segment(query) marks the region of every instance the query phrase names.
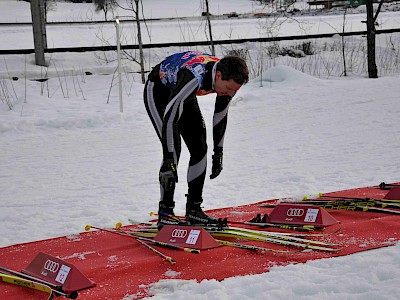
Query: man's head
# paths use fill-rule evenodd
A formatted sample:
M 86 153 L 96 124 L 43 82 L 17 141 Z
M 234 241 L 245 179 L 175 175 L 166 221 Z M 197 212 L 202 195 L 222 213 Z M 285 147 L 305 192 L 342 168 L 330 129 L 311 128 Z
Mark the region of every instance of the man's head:
M 218 96 L 228 96 L 232 97 L 240 87 L 244 84 L 248 82 L 249 78 L 249 74 L 247 66 L 244 60 L 239 57 L 235 56 L 226 56 L 220 60 L 217 64 L 216 69 L 214 88 Z

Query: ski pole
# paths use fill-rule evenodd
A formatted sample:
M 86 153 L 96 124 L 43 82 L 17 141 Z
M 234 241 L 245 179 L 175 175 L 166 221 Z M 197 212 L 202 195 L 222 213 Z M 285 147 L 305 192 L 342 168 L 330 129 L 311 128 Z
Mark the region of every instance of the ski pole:
M 89 224 L 85 226 L 85 231 L 88 231 L 93 228 L 98 230 L 103 231 L 114 234 L 128 237 L 132 238 L 136 238 L 135 237 L 129 234 L 124 232 L 120 232 L 113 230 L 99 227 L 91 225 L 89 225 Z
M 173 265 L 177 262 L 171 258 L 172 257 L 166 255 L 149 245 L 140 239 L 137 238 L 137 241 L 151 250 L 162 257 L 163 258 L 168 261 Z
M 92 228 L 100 230 L 111 233 L 136 239 L 140 239 L 151 242 L 158 245 L 184 251 L 192 253 L 200 253 L 200 250 L 191 248 L 177 246 L 177 245 L 162 242 L 142 237 L 135 236 L 129 233 L 120 231 L 116 231 L 103 228 L 90 225 L 86 225 L 85 228 L 86 232 Z
M 182 219 L 177 216 L 170 214 L 162 212 L 161 213 L 162 215 L 167 217 L 172 220 L 174 220 L 181 221 Z M 150 216 L 158 216 L 160 215 L 152 211 L 150 212 Z
M 143 237 L 135 237 L 138 239 L 150 242 L 157 245 L 167 247 L 178 250 L 182 250 L 190 253 L 194 253 L 199 254 L 200 252 L 200 250 L 186 247 L 183 247 L 172 244 L 159 241 Z
M 164 258 L 172 264 L 174 264 L 176 263 L 171 257 L 167 256 L 144 242 L 139 240 L 140 237 L 134 236 L 128 233 L 123 232 L 121 231 L 117 232 L 117 231 L 107 229 L 94 226 L 90 225 L 86 225 L 85 230 L 87 231 L 91 229 L 92 228 L 96 229 L 115 234 L 128 237 L 133 238 L 139 242 L 140 243 L 144 245 L 151 250 Z M 120 222 L 116 224 L 116 228 L 119 229 L 121 228 L 122 224 Z

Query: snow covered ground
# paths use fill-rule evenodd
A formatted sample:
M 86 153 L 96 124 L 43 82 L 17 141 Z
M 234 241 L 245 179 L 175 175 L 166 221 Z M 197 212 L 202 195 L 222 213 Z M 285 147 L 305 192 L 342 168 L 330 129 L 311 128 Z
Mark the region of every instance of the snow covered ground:
M 119 112 L 118 90 L 110 75 L 101 75 L 103 68 L 93 56 L 85 55 L 78 61 L 61 57 L 53 64 L 58 66 L 58 74 L 53 72 L 50 80 L 43 82 L 24 80 L 24 74 L 37 78 L 43 77 L 44 69 L 33 66 L 31 55 L 25 60 L 18 55 L 0 57 L 0 74 L 18 73 L 19 80 L 0 79 L 0 221 L 0 247 L 9 245 L 81 232 L 86 224 L 112 226 L 118 221 L 126 223 L 129 218 L 146 221 L 150 211 L 156 210 L 159 196 L 157 177 L 161 156 L 161 147 L 145 111 L 142 96 L 143 86 L 136 77 L 129 74 L 123 76 L 124 113 Z M 357 76 L 320 79 L 284 66 L 277 66 L 264 71 L 262 78 L 255 78 L 238 92 L 231 105 L 225 144 L 224 169 L 218 178 L 206 181 L 204 196 L 205 209 L 239 205 L 278 197 L 295 197 L 387 182 L 399 181 L 400 151 L 400 105 L 398 100 L 400 73 L 372 80 Z M 375 299 L 396 299 L 400 293 L 400 243 L 395 246 L 342 257 L 274 268 L 266 274 L 230 278 L 221 282 L 212 280 L 199 283 L 175 280 L 162 281 L 153 287 L 154 299 L 198 299 Z M 184 212 L 185 181 L 188 153 L 183 146 L 176 197 L 178 215 Z M 24 14 L 15 13 L 25 1 L 0 0 L 0 21 Z M 210 132 L 214 95 L 198 98 L 208 129 L 209 146 L 212 136 Z M 254 1 L 229 0 L 229 8 L 220 0 L 219 11 L 248 11 L 254 9 Z M 9 41 L 17 45 L 25 41 L 1 29 L 0 46 Z M 54 13 L 67 20 L 83 12 L 65 7 Z M 77 71 L 71 76 L 61 76 L 64 69 Z M 84 75 L 83 68 L 93 70 L 94 76 Z M 32 33 L 27 31 L 25 39 L 30 39 Z M 176 1 L 180 4 L 199 1 Z M 156 0 L 144 2 L 160 5 Z M 160 11 L 153 6 L 153 13 Z M 134 298 L 127 295 L 125 300 Z

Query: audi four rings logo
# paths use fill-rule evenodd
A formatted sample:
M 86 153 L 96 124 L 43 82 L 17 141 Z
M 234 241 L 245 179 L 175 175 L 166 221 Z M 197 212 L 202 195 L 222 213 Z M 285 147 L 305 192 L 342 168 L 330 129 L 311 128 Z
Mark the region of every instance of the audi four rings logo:
M 187 230 L 185 229 L 174 229 L 172 232 L 171 236 L 174 238 L 185 238 L 187 234 Z
M 58 271 L 59 267 L 59 263 L 55 262 L 51 260 L 47 260 L 44 265 L 44 269 L 50 272 L 55 273 Z
M 289 208 L 287 211 L 287 216 L 294 217 L 300 217 L 304 215 L 304 209 L 300 208 Z

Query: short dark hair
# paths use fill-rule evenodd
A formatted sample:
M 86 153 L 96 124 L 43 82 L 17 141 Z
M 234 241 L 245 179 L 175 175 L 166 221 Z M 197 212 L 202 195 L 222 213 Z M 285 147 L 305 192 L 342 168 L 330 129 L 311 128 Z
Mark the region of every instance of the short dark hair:
M 233 79 L 237 83 L 242 85 L 248 82 L 249 78 L 249 73 L 248 68 L 245 61 L 241 58 L 237 56 L 226 56 L 220 60 L 217 65 L 216 70 L 221 72 L 222 76 L 222 80 L 228 80 Z

